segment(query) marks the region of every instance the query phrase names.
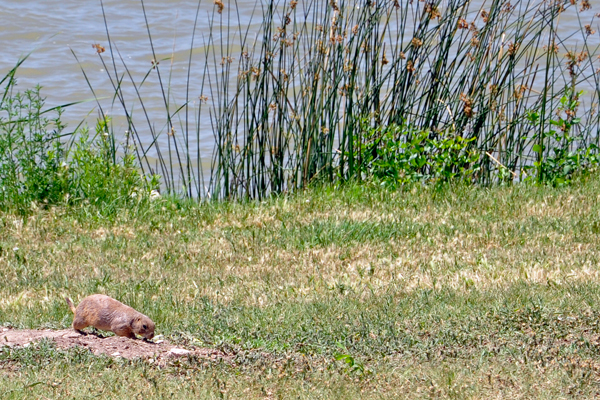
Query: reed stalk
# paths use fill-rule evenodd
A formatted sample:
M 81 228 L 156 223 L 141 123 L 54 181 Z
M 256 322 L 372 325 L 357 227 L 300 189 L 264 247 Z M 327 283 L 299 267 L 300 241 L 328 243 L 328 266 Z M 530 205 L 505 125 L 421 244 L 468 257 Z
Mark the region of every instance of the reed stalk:
M 144 82 L 135 82 L 122 59 L 120 71 L 115 60 L 116 48 L 110 43 L 111 81 L 134 136 L 139 160 L 147 172 L 161 174 L 167 191 L 198 198 L 261 199 L 268 195 L 301 189 L 316 180 L 332 182 L 363 178 L 366 160 L 376 160 L 385 145 L 384 136 L 372 134 L 393 126 L 396 143 L 410 143 L 415 132 L 427 132 L 428 140 L 464 139 L 471 150 L 480 154 L 473 180 L 484 185 L 497 182 L 500 169 L 520 177 L 537 162 L 537 179 L 544 180 L 544 163 L 560 144 L 548 135 L 562 97 L 587 86 L 589 101 L 575 110 L 583 123 L 572 127 L 577 139 L 569 141 L 569 149 L 592 149 L 591 144 L 598 145 L 598 80 L 592 55 L 598 52 L 588 40 L 590 32 L 582 21 L 580 32 L 571 33 L 583 37 L 583 46 L 572 48 L 569 35 L 562 37 L 556 31 L 564 12 L 585 13 L 586 2 L 574 5 L 569 1 L 483 1 L 476 7 L 468 0 L 398 1 L 258 1 L 250 24 L 243 23 L 236 3 L 216 1 L 202 35 L 202 59 L 199 65 L 192 63 L 200 6 L 199 2 L 187 66 L 203 69 L 204 75 L 198 89 L 203 106 L 199 107 L 195 121 L 210 118 L 215 145 L 209 177 L 203 177 L 199 144 L 208 133 L 190 125 L 190 74 L 184 104 L 174 105 L 157 63 L 148 73 L 157 75 L 164 105 L 164 121 L 151 121 L 139 91 Z M 126 77 L 133 86 L 152 139 L 144 143 L 121 87 Z M 565 69 L 565 54 L 588 54 Z M 158 159 L 158 169 L 145 159 L 150 152 Z M 151 49 L 155 57 L 149 21 L 145 14 Z M 184 121 L 175 129 L 181 112 Z M 155 125 L 165 127 L 157 132 Z

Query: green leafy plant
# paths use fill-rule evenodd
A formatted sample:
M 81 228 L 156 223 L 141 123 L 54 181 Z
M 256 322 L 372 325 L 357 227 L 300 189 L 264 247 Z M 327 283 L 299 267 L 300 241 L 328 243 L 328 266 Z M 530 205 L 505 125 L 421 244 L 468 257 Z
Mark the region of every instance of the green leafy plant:
M 345 365 L 344 371 L 347 373 L 351 373 L 355 374 L 362 375 L 369 372 L 362 363 L 357 360 L 352 356 L 348 354 L 336 354 L 334 358 L 337 361 L 342 361 Z
M 450 132 L 444 132 L 440 134 L 405 126 L 392 125 L 386 127 L 366 128 L 361 136 L 356 137 L 355 147 L 360 161 L 359 173 L 361 179 L 372 177 L 386 184 L 393 186 L 404 183 L 417 181 L 434 182 L 445 182 L 458 179 L 469 181 L 473 180 L 479 170 L 479 154 L 473 145 L 474 138 L 468 139 Z
M 109 129 L 110 119 L 106 117 L 100 118 L 96 124 L 95 133 L 91 138 L 87 128 L 79 126 L 72 132 L 67 133 L 61 119 L 63 107 L 45 108 L 45 99 L 41 96 L 39 87 L 21 92 L 14 91 L 16 81 L 14 77 L 17 68 L 23 61 L 19 61 L 16 67 L 0 81 L 6 85 L 0 99 L 0 209 L 10 209 L 25 214 L 40 206 L 44 207 L 53 204 L 71 204 L 83 201 L 100 205 L 102 211 L 110 211 L 116 205 L 149 198 L 159 186 L 159 176 L 140 174 L 136 158 L 126 145 L 121 153 L 114 135 Z
M 525 167 L 525 171 L 531 173 L 524 179 L 551 184 L 555 187 L 570 183 L 574 174 L 588 169 L 598 164 L 599 158 L 598 146 L 593 143 L 586 144 L 582 137 L 574 134 L 582 120 L 576 115 L 582 91 L 576 92 L 570 88 L 566 88 L 555 113 L 556 117 L 549 120 L 550 129 L 544 129 L 541 125 L 541 117 L 539 111 L 531 111 L 526 115 L 532 125 L 540 127 L 538 135 L 542 136 L 533 147 L 532 150 L 540 155 L 533 165 Z
M 68 153 L 68 161 L 70 185 L 69 202 L 84 200 L 97 204 L 125 204 L 132 201 L 149 197 L 152 190 L 158 189 L 160 178 L 156 175 L 146 177 L 140 174 L 134 155 L 125 148 L 125 154 L 118 159 L 113 139 L 114 137 L 109 131 L 110 119 L 105 117 L 98 120 L 94 136 L 90 137 L 88 129 L 82 130 L 78 138 Z
M 61 121 L 62 110 L 58 108 L 53 110 L 44 110 L 44 99 L 39 95 L 40 87 L 13 94 L 13 83 L 9 83 L 0 106 L 0 207 L 5 208 L 9 205 L 20 210 L 29 208 L 32 202 L 46 204 L 59 202 L 66 189 L 67 183 L 65 163 L 66 158 L 64 146 L 60 142 L 64 127 Z M 49 117 L 50 112 L 55 112 L 55 117 Z

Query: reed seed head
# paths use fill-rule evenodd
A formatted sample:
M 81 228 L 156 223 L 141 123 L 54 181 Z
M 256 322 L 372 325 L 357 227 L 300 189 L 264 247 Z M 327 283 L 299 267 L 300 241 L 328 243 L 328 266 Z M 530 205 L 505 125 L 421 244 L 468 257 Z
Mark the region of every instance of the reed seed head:
M 527 89 L 528 89 L 527 86 L 523 85 L 518 85 L 520 86 L 517 86 L 514 92 L 514 96 L 516 100 L 518 100 L 522 99 L 523 96 Z
M 100 54 L 104 52 L 105 52 L 105 47 L 99 44 L 92 44 L 92 46 L 96 51 L 99 55 Z
M 472 110 L 473 103 L 472 99 L 469 98 L 465 93 L 461 93 L 460 95 L 460 99 L 463 103 L 463 111 L 466 117 L 470 119 L 473 115 L 473 108 Z
M 585 11 L 590 9 L 591 7 L 589 0 L 582 0 L 581 5 L 580 11 Z
M 285 27 L 277 27 L 277 33 L 273 35 L 273 40 L 276 41 L 280 38 L 285 38 L 286 34 L 286 32 Z
M 423 42 L 421 39 L 415 37 L 411 40 L 411 44 L 416 48 L 422 46 Z
M 507 13 L 511 13 L 515 8 L 516 7 L 509 2 L 508 2 L 504 4 L 502 8 L 502 12 Z
M 596 31 L 592 29 L 590 24 L 586 24 L 584 28 L 585 28 L 586 35 L 589 35 L 587 36 L 594 34 Z
M 576 76 L 575 68 L 580 66 L 582 62 L 588 58 L 588 52 L 584 51 L 577 53 L 569 51 L 565 56 L 567 59 L 566 65 L 570 75 L 572 77 Z
M 458 29 L 469 29 L 469 25 L 465 19 L 464 18 L 460 18 L 457 23 L 457 24 Z
M 438 19 L 438 21 L 441 17 L 441 14 L 437 6 L 434 2 L 430 2 L 425 5 L 425 10 L 429 15 L 431 19 Z
M 214 3 L 217 7 L 217 11 L 220 15 L 221 14 L 224 8 L 224 2 L 223 4 L 222 0 L 214 0 Z
M 549 48 L 548 46 L 543 46 L 543 48 L 545 51 L 549 51 L 553 53 L 553 54 L 557 54 L 559 50 L 559 47 L 556 43 Z
M 484 23 L 487 23 L 489 20 L 489 14 L 486 10 L 482 10 L 481 12 L 481 16 Z

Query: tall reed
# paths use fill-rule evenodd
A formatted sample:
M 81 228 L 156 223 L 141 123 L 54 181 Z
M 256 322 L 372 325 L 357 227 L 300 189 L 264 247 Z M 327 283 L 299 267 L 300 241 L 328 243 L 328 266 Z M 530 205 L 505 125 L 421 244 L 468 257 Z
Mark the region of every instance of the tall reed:
M 319 178 L 328 182 L 360 179 L 365 148 L 376 158 L 382 139 L 367 132 L 389 126 L 400 127 L 394 140 L 409 143 L 414 131 L 427 131 L 430 139 L 460 137 L 481 155 L 475 180 L 484 184 L 499 180 L 499 171 L 509 171 L 515 179 L 536 173 L 539 180 L 552 171 L 546 166 L 560 151 L 597 150 L 599 122 L 597 109 L 599 88 L 594 56 L 598 49 L 592 27 L 582 22 L 579 30 L 569 35 L 580 35 L 579 49 L 571 48 L 557 30 L 564 12 L 586 12 L 590 3 L 558 0 L 536 1 L 483 0 L 478 6 L 467 0 L 397 1 L 257 1 L 259 29 L 243 24 L 236 3 L 217 0 L 201 39 L 205 55 L 199 68 L 204 71 L 202 81 L 196 85 L 200 98 L 196 122 L 209 115 L 215 140 L 210 176 L 203 176 L 199 144 L 205 132 L 190 123 L 192 96 L 189 91 L 190 75 L 184 104 L 174 106 L 157 62 L 137 84 L 108 35 L 110 65 L 105 64 L 119 102 L 124 109 L 140 162 L 147 172 L 162 174 L 166 190 L 192 196 L 220 198 L 262 198 L 270 194 L 296 190 Z M 158 75 L 165 107 L 164 121 L 151 121 L 139 90 L 150 74 Z M 140 121 L 134 116 L 121 88 L 126 78 L 133 86 L 152 139 L 144 141 L 139 134 Z M 196 45 L 199 4 L 190 49 Z M 159 160 L 153 167 L 146 157 L 150 152 Z M 587 102 L 583 105 L 582 89 L 586 89 Z M 147 29 L 153 53 L 151 30 Z M 192 50 L 188 62 L 192 68 Z

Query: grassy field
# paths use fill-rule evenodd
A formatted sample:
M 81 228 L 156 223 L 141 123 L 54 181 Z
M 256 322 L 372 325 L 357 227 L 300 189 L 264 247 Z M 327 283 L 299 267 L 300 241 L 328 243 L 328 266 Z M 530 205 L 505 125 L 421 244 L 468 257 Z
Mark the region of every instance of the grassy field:
M 61 351 L 47 341 L 21 349 L 0 350 L 0 398 L 7 398 L 330 398 L 564 398 L 600 395 L 599 319 L 600 313 L 600 182 L 596 176 L 562 189 L 524 185 L 509 187 L 421 187 L 395 192 L 366 185 L 313 189 L 294 196 L 247 204 L 227 203 L 203 205 L 160 199 L 104 215 L 92 206 L 37 210 L 27 219 L 11 214 L 0 214 L 0 324 L 24 328 L 68 328 L 72 317 L 62 297 L 69 294 L 76 302 L 92 292 L 109 294 L 149 315 L 157 323 L 157 332 L 175 343 L 217 348 L 235 356 L 233 363 L 182 358 L 162 368 L 147 362 L 95 357 L 84 349 Z

